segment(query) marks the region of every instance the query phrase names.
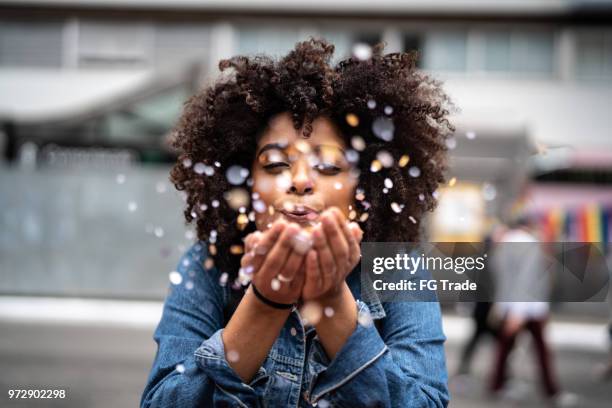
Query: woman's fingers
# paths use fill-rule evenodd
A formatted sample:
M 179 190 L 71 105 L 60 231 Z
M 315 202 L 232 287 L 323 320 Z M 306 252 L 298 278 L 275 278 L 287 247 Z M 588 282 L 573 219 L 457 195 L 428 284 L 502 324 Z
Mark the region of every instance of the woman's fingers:
M 359 243 L 351 229 L 350 225 L 347 221 L 343 214 L 339 210 L 334 208 L 334 214 L 336 217 L 337 222 L 346 240 L 348 247 L 348 258 L 347 269 L 346 273 L 349 273 L 359 260 L 360 256 L 360 248 Z M 350 223 L 355 225 L 355 223 Z
M 336 262 L 326 236 L 323 225 L 319 225 L 314 228 L 312 232 L 313 238 L 313 244 L 318 256 L 321 280 L 321 291 L 325 292 L 331 288 L 335 280 L 336 269 Z M 324 214 L 322 222 L 324 225 L 326 217 Z
M 316 250 L 312 249 L 307 254 L 305 260 L 305 273 L 304 282 L 302 290 L 302 296 L 306 301 L 316 297 L 321 289 L 321 278 L 318 258 Z
M 276 222 L 267 230 L 259 235 L 259 237 L 255 243 L 253 238 L 251 238 L 252 248 L 241 258 L 241 267 L 243 268 L 252 267 L 253 271 L 257 272 L 260 268 L 267 254 L 273 246 L 287 226 L 285 221 L 281 220 L 281 221 Z
M 264 281 L 270 281 L 274 278 L 281 272 L 293 249 L 293 239 L 295 235 L 299 233 L 300 229 L 298 225 L 292 223 L 288 225 L 281 234 L 266 257 L 260 269 L 260 272 Z
M 259 231 L 255 231 L 250 234 L 248 234 L 245 238 L 245 252 L 248 252 L 247 253 L 252 250 L 254 246 L 258 243 L 261 238 L 263 234 L 263 233 Z
M 344 277 L 349 264 L 349 246 L 343 232 L 339 222 L 334 214 L 334 209 L 331 209 L 328 216 L 323 218 L 323 225 L 328 245 L 330 248 L 334 258 L 336 267 L 331 286 L 335 288 Z

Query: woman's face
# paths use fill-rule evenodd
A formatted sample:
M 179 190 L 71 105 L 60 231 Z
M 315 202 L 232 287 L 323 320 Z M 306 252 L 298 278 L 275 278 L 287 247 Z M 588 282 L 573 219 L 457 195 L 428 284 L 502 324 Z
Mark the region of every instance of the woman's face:
M 290 114 L 286 113 L 275 115 L 259 140 L 255 160 L 252 167 L 254 200 L 257 230 L 265 230 L 269 224 L 281 217 L 290 222 L 295 222 L 308 230 L 318 222 L 318 216 L 325 209 L 336 205 L 347 217 L 353 202 L 357 178 L 345 156 L 346 146 L 338 130 L 328 118 L 321 116 L 314 120 L 312 134 L 307 138 L 303 137 L 301 131 L 294 129 Z

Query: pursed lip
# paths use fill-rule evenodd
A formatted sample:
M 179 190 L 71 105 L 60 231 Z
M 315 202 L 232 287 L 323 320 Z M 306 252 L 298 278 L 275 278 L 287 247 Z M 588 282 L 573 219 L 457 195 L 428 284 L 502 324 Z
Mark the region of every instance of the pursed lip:
M 300 204 L 294 204 L 294 208 L 292 210 L 282 209 L 277 210 L 284 215 L 288 219 L 292 221 L 303 223 L 311 222 L 315 220 L 320 216 L 320 212 L 308 206 Z

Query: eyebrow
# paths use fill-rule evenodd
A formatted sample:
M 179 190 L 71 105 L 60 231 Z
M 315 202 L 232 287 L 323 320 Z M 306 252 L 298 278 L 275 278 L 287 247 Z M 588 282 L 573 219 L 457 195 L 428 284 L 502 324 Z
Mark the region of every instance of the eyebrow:
M 256 156 L 257 157 L 258 157 L 263 153 L 268 150 L 274 149 L 283 150 L 288 146 L 284 143 L 271 143 L 264 145 L 259 151 Z
M 256 157 L 258 157 L 263 153 L 266 151 L 274 149 L 283 150 L 287 148 L 287 144 L 285 143 L 269 143 L 265 145 L 258 151 Z M 321 147 L 331 147 L 339 149 L 343 154 L 347 154 L 343 147 L 336 145 L 324 144 L 320 144 L 314 147 L 315 150 L 320 150 Z

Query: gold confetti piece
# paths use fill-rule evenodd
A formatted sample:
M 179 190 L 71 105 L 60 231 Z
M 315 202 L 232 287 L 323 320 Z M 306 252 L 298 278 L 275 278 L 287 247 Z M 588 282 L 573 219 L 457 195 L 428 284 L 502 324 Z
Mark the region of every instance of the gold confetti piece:
M 375 173 L 381 170 L 382 166 L 381 162 L 375 159 L 371 162 L 370 171 L 374 173 Z
M 456 177 L 452 177 L 449 181 L 448 185 L 451 187 L 453 187 L 456 183 L 457 180 Z
M 364 222 L 368 219 L 369 215 L 370 214 L 366 212 L 362 214 L 359 219 L 360 222 Z
M 214 262 L 212 258 L 207 258 L 204 262 L 204 268 L 207 270 L 212 269 L 214 266 Z
M 405 167 L 409 162 L 410 161 L 410 157 L 407 155 L 402 155 L 400 159 L 399 160 L 399 166 L 401 167 Z
M 346 115 L 346 121 L 349 125 L 353 127 L 357 127 L 359 124 L 359 119 L 356 114 L 350 113 Z
M 355 210 L 351 210 L 349 213 L 349 218 L 350 220 L 354 220 L 357 216 L 357 214 Z
M 212 244 L 208 247 L 210 255 L 215 256 L 217 254 L 217 250 L 216 245 Z
M 239 230 L 242 230 L 246 227 L 249 222 L 248 216 L 245 214 L 240 214 L 237 218 L 237 223 Z
M 230 248 L 230 253 L 234 254 L 235 255 L 239 255 L 243 253 L 244 251 L 244 249 L 242 245 L 232 245 Z

